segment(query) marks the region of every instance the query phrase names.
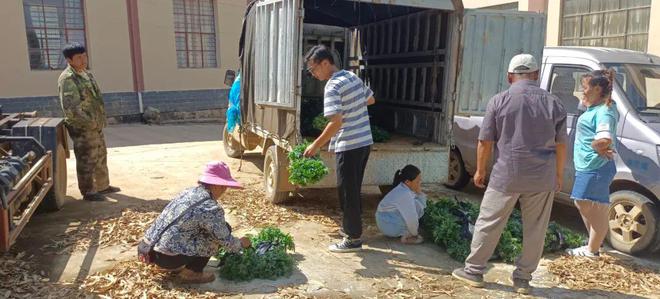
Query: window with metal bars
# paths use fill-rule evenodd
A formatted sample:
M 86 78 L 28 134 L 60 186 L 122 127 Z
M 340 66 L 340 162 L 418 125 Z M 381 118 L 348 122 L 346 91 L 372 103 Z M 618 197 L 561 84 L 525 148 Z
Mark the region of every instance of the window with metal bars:
M 177 63 L 179 68 L 213 68 L 217 67 L 216 41 L 215 26 L 215 0 L 173 0 L 174 6 L 174 18 L 175 36 L 177 56 Z
M 651 0 L 564 0 L 562 7 L 561 40 L 561 45 L 568 46 L 598 46 L 629 49 L 643 52 L 647 51 Z
M 86 45 L 84 13 L 84 9 L 82 0 L 23 0 L 24 13 L 28 46 L 28 50 L 31 70 L 51 70 L 62 69 L 66 67 L 67 63 L 61 52 L 62 48 L 68 43 L 75 42 Z

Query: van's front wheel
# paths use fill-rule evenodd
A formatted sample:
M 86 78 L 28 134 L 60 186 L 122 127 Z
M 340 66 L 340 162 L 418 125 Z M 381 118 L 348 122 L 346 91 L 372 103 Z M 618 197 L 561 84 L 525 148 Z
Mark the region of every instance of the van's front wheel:
M 657 204 L 647 197 L 639 193 L 632 191 L 616 191 L 610 197 L 611 201 L 608 214 L 609 228 L 608 239 L 613 248 L 622 252 L 630 254 L 637 254 L 646 251 L 651 251 L 656 242 L 660 241 L 660 218 Z

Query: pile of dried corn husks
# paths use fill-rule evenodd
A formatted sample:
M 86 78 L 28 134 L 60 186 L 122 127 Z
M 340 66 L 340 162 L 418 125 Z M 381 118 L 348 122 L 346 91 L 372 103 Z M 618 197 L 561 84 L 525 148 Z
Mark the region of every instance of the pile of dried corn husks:
M 48 250 L 56 250 L 58 254 L 75 251 L 85 250 L 92 246 L 98 245 L 104 247 L 115 245 L 128 245 L 132 246 L 137 244 L 150 224 L 155 220 L 159 213 L 155 211 L 153 207 L 147 208 L 141 207 L 130 209 L 124 209 L 119 216 L 109 216 L 103 219 L 96 220 L 85 222 L 72 222 L 64 233 L 56 236 L 53 243 L 46 245 L 41 249 Z
M 75 286 L 71 284 L 51 283 L 45 272 L 34 270 L 37 268 L 30 262 L 26 260 L 23 252 L 16 254 L 8 253 L 0 256 L 0 298 L 77 298 L 85 298 L 84 294 Z
M 128 261 L 118 264 L 110 270 L 89 276 L 81 285 L 81 289 L 97 295 L 102 298 L 220 298 L 228 294 L 219 294 L 208 292 L 203 293 L 193 289 L 188 289 L 175 285 L 173 274 L 161 271 L 155 266 L 147 265 L 138 261 Z
M 649 269 L 633 263 L 624 261 L 608 255 L 602 255 L 597 259 L 592 259 L 580 257 L 573 257 L 563 256 L 551 262 L 548 266 L 548 270 L 556 276 L 559 283 L 564 284 L 572 289 L 598 289 L 615 292 L 639 295 L 656 295 L 660 294 L 660 271 Z
M 229 223 L 236 228 L 250 228 L 272 226 L 280 226 L 285 223 L 303 220 L 319 223 L 327 227 L 336 228 L 341 218 L 339 209 L 333 209 L 310 200 L 305 200 L 297 201 L 289 205 L 275 205 L 268 201 L 262 191 L 262 185 L 258 183 L 256 184 L 248 185 L 242 190 L 231 190 L 224 195 L 220 200 L 224 208 L 238 219 L 238 223 Z

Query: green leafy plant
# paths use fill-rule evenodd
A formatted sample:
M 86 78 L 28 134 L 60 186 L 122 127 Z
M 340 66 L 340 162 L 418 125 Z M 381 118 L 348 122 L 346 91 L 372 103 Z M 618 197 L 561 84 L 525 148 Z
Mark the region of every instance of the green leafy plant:
M 382 128 L 375 125 L 371 125 L 371 131 L 374 142 L 382 143 L 387 141 L 391 139 L 390 133 Z M 317 130 L 322 132 L 328 124 L 329 120 L 321 113 L 314 118 L 312 122 L 313 128 Z
M 244 249 L 241 253 L 227 253 L 222 247 L 216 256 L 220 261 L 221 266 L 219 270 L 220 276 L 229 280 L 242 281 L 246 281 L 254 279 L 274 279 L 285 276 L 291 275 L 295 266 L 295 261 L 288 251 L 293 251 L 295 247 L 292 237 L 277 228 L 271 227 L 266 227 L 256 236 L 250 236 L 252 247 Z M 271 248 L 263 254 L 259 254 L 257 246 L 265 243 L 273 244 Z
M 377 126 L 373 125 L 372 124 L 371 129 L 373 140 L 373 141 L 379 143 L 383 143 L 391 139 L 389 132 Z
M 423 229 L 433 242 L 444 248 L 453 259 L 463 262 L 469 254 L 472 235 L 470 228 L 476 221 L 480 208 L 475 204 L 443 198 L 428 204 L 421 222 Z M 508 263 L 512 263 L 522 251 L 522 218 L 519 210 L 514 210 L 507 223 L 494 253 L 496 257 Z M 544 252 L 552 252 L 568 248 L 581 246 L 585 239 L 583 235 L 574 232 L 551 221 L 546 234 Z
M 318 115 L 313 119 L 312 124 L 313 128 L 319 131 L 323 131 L 327 125 L 329 121 L 322 113 Z
M 298 145 L 288 154 L 289 164 L 289 182 L 296 185 L 305 186 L 313 184 L 321 180 L 326 175 L 330 172 L 318 155 L 311 158 L 307 158 L 302 155 L 309 144 L 309 142 L 305 142 Z

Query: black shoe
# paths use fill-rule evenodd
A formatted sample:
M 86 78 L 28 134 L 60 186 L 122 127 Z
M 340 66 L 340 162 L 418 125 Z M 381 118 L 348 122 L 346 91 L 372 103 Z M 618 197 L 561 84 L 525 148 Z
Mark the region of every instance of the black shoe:
M 102 194 L 98 193 L 89 193 L 83 196 L 83 200 L 92 201 L 104 201 L 107 199 Z
M 329 251 L 337 253 L 355 252 L 358 251 L 362 250 L 362 241 L 358 239 L 343 238 L 339 243 L 333 244 L 328 247 Z
M 531 290 L 530 281 L 525 279 L 516 278 L 512 278 L 513 287 L 516 293 L 523 294 L 529 294 L 530 290 Z
M 122 190 L 118 187 L 112 186 L 108 186 L 107 188 L 101 191 L 98 192 L 101 194 L 106 194 L 115 193 L 120 191 Z
M 453 271 L 452 274 L 453 277 L 466 283 L 474 287 L 480 288 L 484 287 L 483 275 L 470 274 L 466 272 L 465 272 L 464 268 L 458 268 Z

